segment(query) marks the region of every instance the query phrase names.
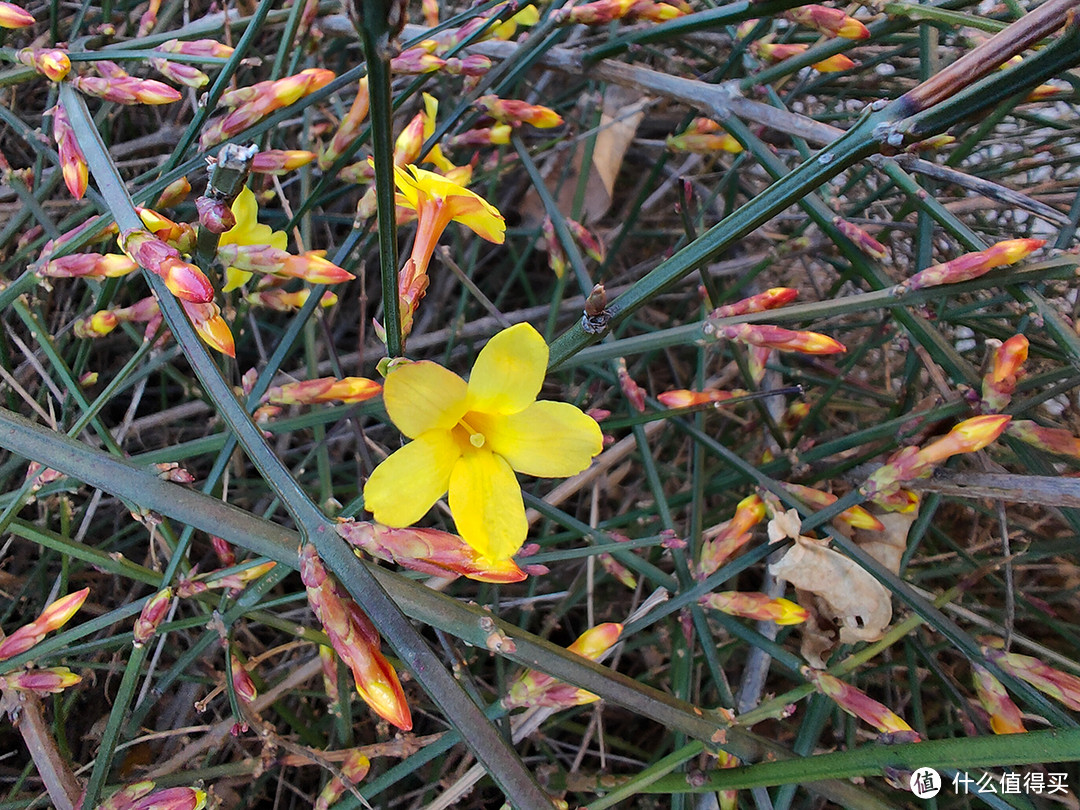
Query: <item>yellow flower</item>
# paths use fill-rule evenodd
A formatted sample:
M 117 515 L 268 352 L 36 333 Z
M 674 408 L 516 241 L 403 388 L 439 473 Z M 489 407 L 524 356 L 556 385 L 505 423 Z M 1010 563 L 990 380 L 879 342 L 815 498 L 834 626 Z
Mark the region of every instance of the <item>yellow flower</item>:
M 271 227 L 258 223 L 258 205 L 254 194 L 250 189 L 245 187 L 233 202 L 231 209 L 236 221 L 234 226 L 220 236 L 219 245 L 268 245 L 279 250 L 285 250 L 287 246 L 287 235 L 280 231 L 273 231 Z M 229 266 L 226 270 L 226 283 L 222 291 L 228 292 L 238 288 L 247 282 L 252 277 L 252 272 Z
M 434 249 L 443 231 L 452 220 L 459 222 L 487 241 L 502 245 L 505 237 L 505 223 L 502 216 L 495 207 L 478 195 L 445 177 L 410 164 L 404 168 L 395 166 L 395 183 L 399 191 L 398 204 L 417 211 L 418 225 L 411 255 L 399 273 L 399 296 L 401 303 L 402 332 L 406 336 L 411 329 L 412 318 L 428 284 L 427 269 Z
M 379 523 L 401 528 L 416 523 L 445 492 L 449 491 L 449 505 L 460 536 L 482 556 L 494 561 L 510 559 L 523 544 L 528 530 L 521 493 L 514 471 L 540 477 L 567 477 L 583 471 L 602 448 L 602 434 L 596 422 L 575 406 L 562 402 L 536 401 L 546 370 L 549 350 L 540 334 L 528 324 L 518 324 L 495 335 L 479 354 L 468 382 L 429 360 L 397 366 L 386 377 L 383 400 L 392 422 L 412 441 L 388 457 L 375 470 L 364 488 L 365 505 Z

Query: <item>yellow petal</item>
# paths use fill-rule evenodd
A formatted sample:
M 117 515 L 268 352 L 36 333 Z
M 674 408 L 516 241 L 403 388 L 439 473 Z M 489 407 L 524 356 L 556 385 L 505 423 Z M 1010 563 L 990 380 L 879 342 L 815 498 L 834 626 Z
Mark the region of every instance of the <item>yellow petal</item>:
M 549 355 L 548 348 L 540 334 L 529 324 L 521 323 L 497 333 L 481 351 L 472 370 L 468 386 L 468 410 L 491 414 L 510 414 L 520 412 L 533 403 L 540 390 L 546 370 Z
M 483 198 L 466 189 L 461 189 L 475 198 L 468 201 L 459 195 L 451 200 L 451 204 L 460 203 L 452 218 L 467 227 L 483 239 L 496 244 L 502 244 L 505 239 L 505 222 L 501 214 L 493 205 Z
M 449 502 L 458 532 L 465 541 L 481 555 L 491 560 L 506 560 L 518 551 L 526 539 L 528 528 L 521 491 L 513 471 L 505 460 L 484 448 L 478 449 L 469 448 L 454 467 L 449 484 Z
M 416 181 L 401 166 L 394 165 L 394 175 L 395 185 L 405 201 L 397 200 L 398 203 L 417 211 L 419 204 L 419 192 Z M 373 166 L 373 161 L 368 162 Z
M 459 460 L 460 450 L 449 432 L 444 430 L 432 430 L 421 435 L 386 458 L 374 471 L 364 487 L 365 508 L 373 513 L 376 521 L 392 527 L 403 527 L 415 524 L 448 489 L 452 471 Z
M 227 267 L 225 273 L 225 284 L 222 289 L 223 292 L 230 292 L 241 287 L 249 281 L 253 275 L 251 271 L 246 271 L 233 267 Z
M 433 172 L 409 164 L 406 168 L 412 175 L 411 179 L 404 169 L 395 169 L 395 184 L 410 202 L 409 207 L 417 208 L 419 195 L 444 201 L 452 213 L 453 220 L 462 223 L 487 241 L 502 244 L 505 237 L 505 221 L 497 209 L 490 203 L 478 195 L 449 179 Z
M 410 438 L 416 438 L 425 432 L 434 429 L 448 430 L 460 420 L 465 412 L 467 390 L 466 383 L 456 374 L 430 361 L 421 361 L 400 366 L 388 373 L 384 388 L 384 404 L 391 419 L 401 432 Z
M 596 421 L 571 404 L 540 400 L 517 414 L 501 416 L 476 416 L 470 419 L 470 424 L 484 435 L 489 449 L 505 458 L 514 470 L 529 475 L 540 477 L 566 477 L 575 475 L 588 467 L 592 459 L 602 450 L 602 433 Z

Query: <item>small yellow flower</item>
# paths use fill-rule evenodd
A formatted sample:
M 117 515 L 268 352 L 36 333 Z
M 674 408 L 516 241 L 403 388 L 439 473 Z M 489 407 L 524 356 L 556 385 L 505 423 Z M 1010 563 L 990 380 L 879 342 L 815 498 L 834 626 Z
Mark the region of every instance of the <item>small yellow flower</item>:
M 527 535 L 525 511 L 515 471 L 539 477 L 567 477 L 583 471 L 602 448 L 602 434 L 596 422 L 576 407 L 562 402 L 536 401 L 546 370 L 549 350 L 538 332 L 528 324 L 518 324 L 495 335 L 479 354 L 468 382 L 429 360 L 397 366 L 386 377 L 383 400 L 391 420 L 411 441 L 377 466 L 364 489 L 365 504 L 379 523 L 400 528 L 416 523 L 446 491 L 459 535 L 481 555 L 492 561 L 507 560 L 519 550 Z
M 285 250 L 287 246 L 287 235 L 280 231 L 273 231 L 271 227 L 258 223 L 258 206 L 254 193 L 248 188 L 244 188 L 233 202 L 231 209 L 236 221 L 233 227 L 221 235 L 219 244 L 224 246 L 229 244 L 246 245 L 268 245 L 279 250 Z M 253 273 L 230 266 L 226 271 L 226 283 L 222 291 L 228 292 L 238 288 L 247 282 Z

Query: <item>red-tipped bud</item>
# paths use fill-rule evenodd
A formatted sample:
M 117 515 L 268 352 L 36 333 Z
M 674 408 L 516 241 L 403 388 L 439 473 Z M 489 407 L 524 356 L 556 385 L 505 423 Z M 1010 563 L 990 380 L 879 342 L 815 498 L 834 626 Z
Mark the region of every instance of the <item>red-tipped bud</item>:
M 1012 700 L 1002 684 L 984 666 L 974 663 L 972 665 L 974 683 L 979 701 L 990 717 L 991 730 L 996 734 L 1022 733 L 1026 731 L 1023 724 L 1020 710 Z
M 358 750 L 352 750 L 347 755 L 341 766 L 341 776 L 354 786 L 363 780 L 367 775 L 370 769 L 370 760 Z M 341 778 L 334 776 L 329 781 L 318 797 L 312 810 L 329 810 L 344 794 L 347 787 Z
M 506 123 L 494 126 L 469 130 L 447 139 L 446 146 L 453 148 L 486 146 L 509 143 L 512 132 L 512 127 Z
M 822 73 L 830 73 L 847 71 L 857 67 L 857 63 L 844 54 L 836 54 L 812 65 L 814 69 Z
M 281 385 L 268 390 L 267 398 L 270 403 L 279 405 L 302 404 L 318 404 L 338 401 L 351 404 L 365 401 L 380 394 L 383 388 L 379 383 L 362 377 L 349 377 L 342 379 L 327 377 Z
M 1013 653 L 1009 653 L 983 647 L 984 654 L 1006 672 L 1029 683 L 1035 688 L 1074 711 L 1080 711 L 1080 677 L 1053 668 L 1034 657 Z
M 606 553 L 598 554 L 598 560 L 603 570 L 631 591 L 637 587 L 637 580 L 631 571 L 610 554 Z
M 124 232 L 120 241 L 121 247 L 126 255 L 145 269 L 162 277 L 171 292 L 180 299 L 196 303 L 205 303 L 213 300 L 213 289 L 209 281 L 199 268 L 182 261 L 178 250 L 144 230 L 130 230 Z
M 181 299 L 180 303 L 200 338 L 212 348 L 230 357 L 235 357 L 235 347 L 233 337 L 226 321 L 221 316 L 219 307 L 214 302 L 204 303 L 195 303 Z
M 166 587 L 150 597 L 144 605 L 139 617 L 135 621 L 133 632 L 133 642 L 136 647 L 141 647 L 155 635 L 159 626 L 169 612 L 173 597 L 173 591 L 171 587 Z
M 722 338 L 777 350 L 817 355 L 831 354 L 845 352 L 846 348 L 833 338 L 818 333 L 807 331 L 795 331 L 772 325 L 747 323 L 718 327 L 707 321 L 703 328 L 705 337 Z
M 1011 419 L 1009 415 L 985 415 L 967 419 L 954 426 L 946 436 L 928 445 L 919 451 L 919 459 L 923 462 L 936 465 L 955 454 L 975 452 L 984 448 L 995 440 L 1003 433 Z
M 74 131 L 71 127 L 65 110 L 62 104 L 57 104 L 53 111 L 53 136 L 58 148 L 60 163 L 65 184 L 73 197 L 81 200 L 88 186 L 88 169 L 84 154 L 76 139 Z
M 877 531 L 882 531 L 886 528 L 883 523 L 860 506 L 854 506 L 840 513 L 836 519 L 852 529 L 863 529 Z M 802 485 L 783 482 L 782 486 L 808 505 L 820 510 L 829 506 L 839 500 L 835 495 Z
M 129 785 L 114 793 L 97 807 L 97 810 L 129 810 L 135 801 L 151 793 L 157 785 L 154 781 L 145 780 L 140 782 Z
M 617 365 L 617 377 L 621 388 L 628 401 L 637 412 L 642 413 L 645 411 L 646 403 L 646 394 L 643 388 L 631 377 L 627 368 L 625 359 L 619 358 Z
M 68 688 L 77 684 L 81 681 L 81 677 L 66 667 L 52 667 L 54 668 L 36 669 L 19 671 L 0 677 L 0 687 L 32 692 L 40 696 L 59 693 Z
M 474 105 L 499 122 L 516 126 L 525 123 L 538 128 L 551 128 L 561 125 L 563 121 L 562 117 L 555 111 L 545 106 L 530 104 L 522 101 L 510 99 L 501 99 L 494 95 L 485 95 L 475 100 Z
M 1080 458 L 1080 439 L 1066 429 L 1045 427 L 1029 420 L 1016 420 L 1009 423 L 1007 430 L 1008 434 L 1043 451 L 1076 458 Z
M 359 135 L 360 129 L 368 114 L 370 101 L 367 76 L 360 79 L 357 94 L 349 111 L 343 119 L 329 146 L 323 151 L 319 158 L 319 165 L 323 170 L 328 169 Z
M 148 63 L 160 74 L 174 82 L 195 89 L 200 89 L 209 83 L 209 76 L 204 72 L 191 64 L 176 62 L 161 58 L 151 58 Z
M 236 223 L 235 215 L 228 204 L 223 200 L 200 195 L 195 201 L 200 227 L 206 228 L 209 232 L 220 235 L 235 227 Z
M 995 348 L 992 354 L 990 372 L 984 376 L 982 383 L 981 409 L 986 412 L 1002 411 L 1009 404 L 1017 382 L 1017 377 L 1027 359 L 1029 342 L 1022 334 L 1016 334 Z
M 187 787 L 175 787 L 155 792 L 142 798 L 125 808 L 125 810 L 202 810 L 206 804 L 206 793 L 198 789 Z
M 751 531 L 767 514 L 766 506 L 760 497 L 754 494 L 740 501 L 732 519 L 704 532 L 705 540 L 695 572 L 698 577 L 705 578 L 714 572 L 751 538 Z
M 661 403 L 670 408 L 688 407 L 709 404 L 718 405 L 739 395 L 745 394 L 745 391 L 725 391 L 717 389 L 708 389 L 701 391 L 695 391 L 684 389 L 675 389 L 660 393 L 657 398 Z
M 359 694 L 372 710 L 403 731 L 412 728 L 411 715 L 395 671 L 379 650 L 379 636 L 371 622 L 324 567 L 313 546 L 307 544 L 300 548 L 300 574 L 306 587 L 310 606 L 322 625 L 335 651 L 351 670 Z
M 154 464 L 153 467 L 158 478 L 175 483 L 188 484 L 195 482 L 195 477 L 187 470 L 183 468 L 176 462 L 160 462 Z
M 19 628 L 0 642 L 0 662 L 27 651 L 41 641 L 47 633 L 60 629 L 70 620 L 82 605 L 89 593 L 88 587 L 52 602 L 34 621 Z
M 535 670 L 527 670 L 511 686 L 507 695 L 502 700 L 503 706 L 509 709 L 527 706 L 541 706 L 553 708 L 567 708 L 592 702 L 599 699 L 595 694 L 559 681 L 554 677 Z M 604 623 L 585 631 L 567 650 L 593 661 L 598 661 L 618 640 L 623 628 L 621 623 Z
M 190 182 L 185 177 L 181 177 L 171 183 L 164 189 L 154 205 L 155 209 L 162 209 L 174 207 L 184 201 L 192 189 Z
M 837 229 L 860 248 L 860 250 L 873 258 L 880 260 L 887 258 L 887 251 L 884 245 L 872 237 L 869 233 L 859 226 L 837 216 L 832 220 Z
M 169 53 L 215 58 L 228 58 L 235 50 L 230 46 L 213 39 L 189 40 L 172 39 L 158 46 L 157 50 Z
M 693 120 L 685 131 L 677 135 L 668 136 L 666 143 L 669 148 L 675 151 L 682 151 L 700 154 L 709 154 L 719 151 L 737 154 L 743 151 L 742 145 L 716 122 L 707 118 L 700 117 Z
M 265 290 L 257 291 L 246 296 L 246 300 L 253 305 L 267 308 L 275 311 L 288 312 L 297 310 L 304 306 L 310 296 L 310 290 L 306 288 L 295 292 L 287 292 L 279 288 L 274 288 Z M 328 308 L 337 304 L 339 298 L 334 293 L 325 292 L 321 297 L 319 306 L 323 308 Z
M 390 64 L 393 73 L 407 75 L 419 75 L 437 71 L 445 65 L 445 60 L 435 55 L 423 46 L 417 46 L 403 51 L 397 56 L 391 59 Z
M 140 79 L 130 76 L 124 76 L 112 78 L 83 76 L 73 79 L 74 86 L 82 92 L 112 102 L 127 105 L 139 104 L 158 105 L 170 103 L 180 100 L 182 94 L 164 83 L 150 79 Z
M 766 62 L 777 63 L 789 58 L 802 54 L 808 49 L 809 45 L 798 43 L 778 43 L 757 41 L 750 45 L 750 51 Z
M 801 672 L 819 692 L 831 698 L 846 712 L 868 723 L 883 733 L 914 733 L 910 726 L 901 718 L 879 702 L 872 699 L 863 692 L 825 672 L 804 667 Z
M 294 170 L 310 163 L 316 158 L 315 153 L 304 150 L 268 150 L 255 155 L 251 164 L 251 171 L 256 173 L 273 174 L 279 175 Z
M 245 703 L 250 704 L 257 698 L 258 694 L 256 687 L 248 672 L 235 654 L 230 651 L 231 682 L 237 698 Z
M 118 254 L 70 254 L 45 263 L 39 270 L 40 275 L 52 277 L 90 277 L 99 278 L 124 276 L 138 269 L 138 265 L 126 256 Z
M 479 581 L 498 583 L 510 583 L 524 580 L 527 576 L 511 559 L 492 561 L 481 556 L 457 535 L 433 529 L 411 528 L 393 528 L 375 523 L 359 521 L 339 523 L 337 529 L 339 534 L 354 547 L 376 558 L 433 576 L 442 577 L 460 575 Z
M 711 318 L 732 317 L 784 307 L 793 301 L 798 297 L 798 292 L 795 288 L 776 287 L 733 303 L 718 307 L 708 316 Z
M 791 625 L 805 622 L 809 616 L 808 611 L 797 604 L 784 598 L 772 598 L 762 593 L 743 593 L 731 591 L 705 595 L 700 601 L 705 606 L 728 614 L 761 621 L 771 621 L 781 625 Z
M 812 28 L 824 34 L 832 36 L 858 40 L 868 38 L 869 32 L 865 25 L 851 17 L 841 10 L 819 5 L 809 5 L 790 10 L 785 15 L 788 19 Z
M 481 54 L 468 54 L 463 57 L 449 57 L 445 59 L 444 71 L 450 75 L 458 75 L 474 77 L 485 75 L 491 68 L 493 63 L 490 58 Z
M 898 286 L 902 289 L 920 289 L 928 287 L 961 282 L 977 278 L 997 267 L 1013 264 L 1043 246 L 1046 241 L 1039 239 L 1014 239 L 997 243 L 986 250 L 966 254 L 950 261 L 924 269 Z
M 331 262 L 325 258 L 325 251 L 308 251 L 302 254 L 288 257 L 275 273 L 292 278 L 298 278 L 313 284 L 338 284 L 354 279 L 354 275 Z
M 16 52 L 15 57 L 21 63 L 32 68 L 52 81 L 58 82 L 67 76 L 71 69 L 71 64 L 66 52 L 58 49 L 46 49 L 24 48 Z
M 11 3 L 5 2 L 0 2 L 0 28 L 13 29 L 21 28 L 33 25 L 35 21 L 33 16 L 21 8 Z

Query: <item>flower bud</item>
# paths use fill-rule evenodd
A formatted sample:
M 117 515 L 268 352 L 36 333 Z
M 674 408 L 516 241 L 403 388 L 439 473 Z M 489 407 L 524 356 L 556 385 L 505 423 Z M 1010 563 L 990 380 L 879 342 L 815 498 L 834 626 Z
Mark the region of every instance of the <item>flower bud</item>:
M 798 292 L 795 288 L 781 287 L 775 287 L 736 302 L 718 307 L 708 316 L 711 318 L 734 317 L 783 307 L 795 300 L 798 296 Z
M 447 74 L 474 77 L 485 75 L 491 68 L 493 63 L 490 58 L 481 54 L 468 54 L 463 57 L 447 57 L 443 68 Z
M 751 529 L 765 518 L 767 511 L 763 500 L 755 493 L 739 501 L 732 519 L 704 532 L 706 540 L 702 547 L 695 573 L 699 578 L 704 578 L 712 574 L 728 559 L 751 538 Z
M 643 388 L 630 376 L 625 359 L 619 358 L 617 362 L 617 376 L 620 387 L 632 407 L 639 413 L 644 413 L 646 406 L 646 394 Z
M 0 662 L 25 652 L 40 642 L 46 634 L 61 628 L 70 620 L 82 605 L 89 593 L 88 587 L 51 602 L 35 620 L 17 629 L 0 642 Z
M 831 698 L 846 712 L 873 726 L 883 733 L 914 732 L 904 720 L 880 703 L 874 700 L 856 688 L 825 672 L 804 667 L 801 671 L 804 676 L 819 692 Z
M 884 245 L 872 237 L 869 233 L 859 226 L 839 217 L 834 217 L 833 223 L 841 233 L 853 242 L 865 253 L 873 258 L 880 260 L 887 258 L 887 251 Z
M 728 614 L 761 621 L 772 621 L 779 625 L 791 625 L 805 622 L 809 617 L 808 611 L 792 601 L 782 598 L 772 598 L 765 594 L 755 592 L 743 593 L 731 591 L 708 594 L 700 600 L 702 605 Z
M 206 804 L 206 793 L 198 789 L 187 787 L 175 787 L 154 792 L 139 799 L 123 810 L 202 810 Z
M 32 68 L 52 81 L 58 82 L 67 76 L 71 69 L 71 63 L 65 51 L 57 49 L 47 49 L 23 48 L 15 52 L 15 58 L 21 63 Z
M 107 101 L 127 105 L 139 104 L 158 105 L 170 103 L 180 100 L 181 94 L 164 83 L 150 79 L 140 79 L 130 76 L 112 78 L 85 76 L 75 78 L 72 82 L 75 87 L 85 94 L 101 98 Z
M 370 760 L 358 749 L 349 751 L 341 767 L 341 776 L 354 785 L 362 781 L 367 775 L 370 769 Z M 319 795 L 312 810 L 329 810 L 344 794 L 346 787 L 341 778 L 334 776 L 328 782 Z M 425 0 L 425 8 L 427 4 Z
M 745 394 L 745 391 L 725 391 L 717 389 L 708 389 L 701 391 L 695 391 L 684 389 L 675 389 L 659 393 L 657 399 L 668 408 L 678 408 L 696 406 L 710 403 L 717 405 L 739 395 Z
M 158 46 L 157 50 L 170 53 L 217 58 L 228 58 L 235 50 L 230 46 L 213 39 L 189 40 L 172 39 Z
M 102 310 L 95 313 L 89 318 L 76 320 L 73 326 L 73 331 L 76 337 L 82 339 L 90 339 L 103 337 L 111 333 L 119 323 L 117 316 L 111 310 Z
M 164 280 L 170 291 L 180 299 L 195 303 L 207 303 L 213 300 L 213 289 L 209 281 L 199 268 L 182 261 L 178 250 L 170 246 L 146 231 L 133 229 L 123 232 L 120 241 L 121 248 L 126 255 L 145 269 L 158 275 Z
M 798 352 L 807 354 L 820 355 L 846 352 L 846 348 L 833 338 L 818 333 L 807 331 L 795 331 L 772 325 L 747 323 L 717 327 L 707 322 L 704 329 L 706 337 L 724 338 L 741 342 L 751 345 L 761 346 L 782 351 Z
M 177 83 L 199 90 L 210 82 L 209 76 L 204 72 L 191 64 L 175 62 L 160 58 L 150 58 L 148 61 L 153 68 L 167 78 Z
M 267 400 L 272 404 L 282 405 L 299 404 L 318 404 L 338 401 L 350 404 L 362 402 L 379 395 L 382 391 L 382 386 L 377 382 L 361 377 L 349 377 L 341 379 L 326 377 L 272 387 L 267 394 Z
M 190 183 L 186 177 L 181 177 L 171 183 L 164 189 L 154 205 L 156 209 L 170 208 L 182 202 L 192 190 Z
M 835 519 L 852 529 L 860 529 L 876 531 L 882 531 L 886 528 L 883 523 L 860 506 L 854 506 L 840 513 Z M 820 510 L 826 508 L 838 500 L 837 496 L 806 486 L 784 482 L 783 487 L 808 505 Z
M 33 25 L 35 21 L 33 16 L 18 6 L 8 2 L 0 2 L 0 28 L 13 29 L 27 27 Z
M 136 211 L 146 228 L 157 238 L 180 250 L 188 251 L 194 247 L 194 232 L 191 226 L 186 223 L 178 223 L 151 209 L 136 205 Z
M 513 128 L 507 124 L 501 124 L 497 126 L 467 130 L 446 140 L 446 145 L 452 148 L 485 146 L 509 143 Z
M 361 521 L 345 521 L 338 524 L 337 531 L 351 545 L 375 558 L 432 576 L 443 577 L 461 575 L 478 581 L 498 583 L 509 583 L 523 581 L 527 576 L 511 558 L 493 561 L 483 557 L 468 545 L 457 535 L 433 529 L 411 528 L 391 528 L 381 524 Z
M 200 195 L 195 201 L 196 209 L 198 214 L 200 227 L 206 228 L 210 233 L 221 235 L 236 226 L 236 219 L 234 213 L 224 200 Z
M 1080 711 L 1080 679 L 1076 676 L 1051 667 L 1034 657 L 992 649 L 984 647 L 982 651 L 987 658 L 995 663 L 1005 672 L 1025 681 L 1038 690 L 1058 701 L 1073 711 Z
M 84 154 L 76 139 L 74 131 L 71 127 L 65 110 L 62 103 L 53 108 L 53 138 L 57 144 L 63 178 L 70 193 L 78 200 L 82 199 L 88 185 L 88 169 Z
M 859 21 L 847 15 L 844 11 L 820 5 L 813 4 L 790 10 L 785 13 L 786 17 L 792 21 L 807 26 L 827 35 L 857 40 L 868 38 L 870 34 L 865 25 Z
M 173 599 L 173 591 L 171 587 L 166 587 L 150 597 L 145 604 L 139 616 L 135 621 L 133 629 L 133 642 L 135 647 L 140 647 L 146 644 L 156 633 L 157 629 L 168 613 Z
M 23 670 L 8 674 L 0 677 L 0 687 L 4 688 L 30 692 L 43 697 L 50 694 L 56 694 L 81 682 L 81 677 L 66 667 L 54 667 L 52 668 Z
M 238 699 L 247 704 L 254 702 L 258 695 L 257 689 L 248 672 L 235 654 L 230 650 L 231 682 Z
M 1013 264 L 1043 246 L 1046 241 L 1039 239 L 1014 239 L 997 243 L 986 250 L 966 254 L 950 261 L 927 268 L 914 275 L 897 287 L 901 290 L 906 289 L 916 290 L 928 287 L 961 282 L 977 278 L 997 267 Z
M 403 50 L 398 56 L 391 59 L 390 66 L 393 73 L 405 75 L 420 75 L 437 71 L 445 65 L 445 60 L 435 55 L 424 47 L 419 46 Z
M 777 63 L 805 52 L 809 46 L 802 43 L 776 43 L 758 40 L 750 45 L 750 51 L 767 63 Z
M 508 693 L 502 700 L 503 707 L 510 709 L 527 706 L 540 706 L 552 708 L 567 708 L 592 702 L 599 699 L 595 694 L 559 681 L 554 677 L 535 670 L 527 670 L 511 685 Z M 566 649 L 591 661 L 598 661 L 618 640 L 624 625 L 617 623 L 604 623 L 588 630 Z
M 976 663 L 972 663 L 973 678 L 979 701 L 990 717 L 991 730 L 996 734 L 1022 733 L 1026 731 L 1023 724 L 1020 710 L 1011 699 L 1004 687 L 986 668 Z
M 1014 420 L 1007 426 L 1007 433 L 1034 447 L 1047 452 L 1076 458 L 1080 458 L 1080 440 L 1067 429 L 1044 427 L 1030 420 Z
M 272 174 L 279 175 L 294 170 L 310 163 L 316 158 L 315 153 L 304 150 L 268 150 L 255 154 L 251 164 L 251 171 L 257 173 Z
M 563 123 L 563 118 L 555 111 L 545 106 L 530 104 L 523 101 L 511 99 L 502 99 L 494 95 L 486 95 L 477 99 L 473 104 L 499 122 L 516 126 L 525 123 L 538 128 L 551 128 L 559 126 Z
M 836 54 L 816 63 L 811 66 L 816 70 L 822 73 L 831 73 L 847 71 L 857 67 L 857 63 L 844 54 Z
M 357 94 L 348 112 L 341 122 L 330 143 L 319 157 L 319 167 L 324 170 L 328 169 L 359 135 L 361 126 L 367 117 L 369 109 L 369 101 L 368 80 L 366 76 L 360 79 Z
M 406 731 L 412 728 L 411 715 L 395 671 L 379 650 L 379 636 L 371 622 L 336 581 L 326 570 L 312 545 L 306 544 L 300 548 L 300 574 L 306 588 L 310 606 L 322 625 L 335 651 L 351 670 L 358 693 L 373 711 L 397 727 Z

